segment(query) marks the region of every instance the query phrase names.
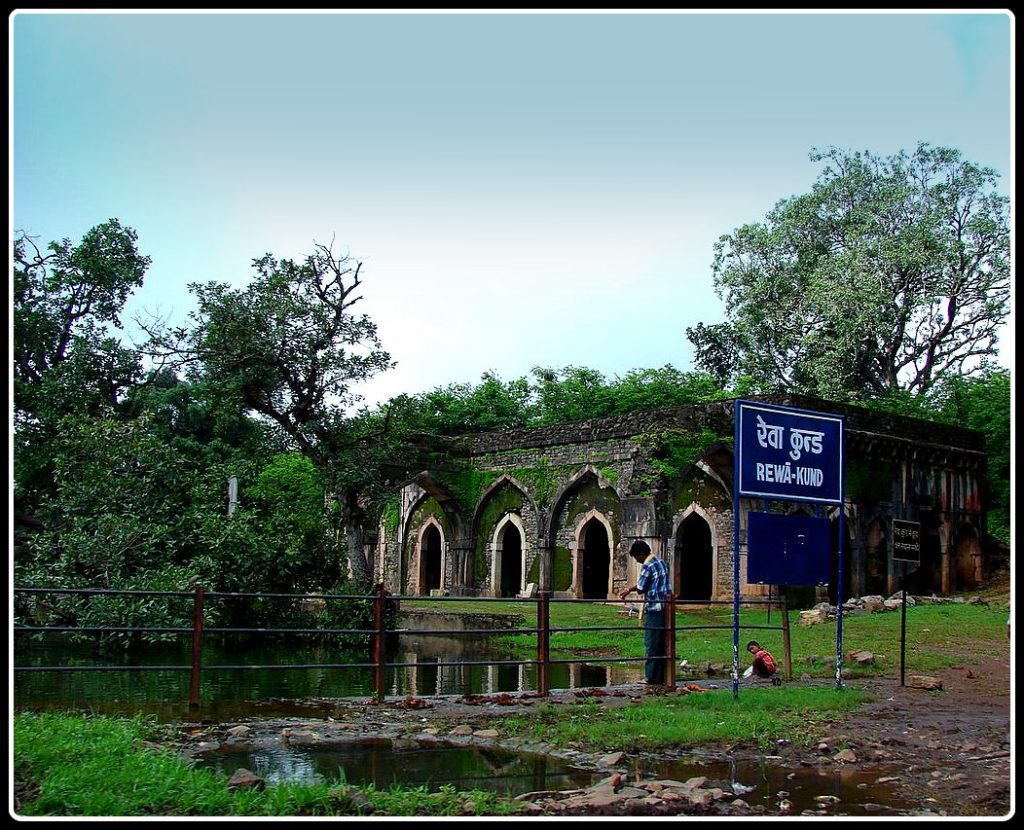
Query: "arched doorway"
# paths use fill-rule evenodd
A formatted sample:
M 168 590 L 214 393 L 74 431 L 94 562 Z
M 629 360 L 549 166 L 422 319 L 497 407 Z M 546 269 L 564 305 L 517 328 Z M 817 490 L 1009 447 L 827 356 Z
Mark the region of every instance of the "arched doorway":
M 865 550 L 865 594 L 870 595 L 882 595 L 889 593 L 888 568 L 888 550 L 886 524 L 880 518 L 875 518 L 870 523 L 867 530 Z
M 580 587 L 582 598 L 597 599 L 607 599 L 609 594 L 611 554 L 609 536 L 604 524 L 595 517 L 587 522 L 580 535 L 582 546 L 580 561 L 581 572 Z
M 420 575 L 420 594 L 429 594 L 431 590 L 440 589 L 442 577 L 442 540 L 440 530 L 436 524 L 430 524 L 425 529 L 422 536 L 420 552 L 421 560 Z
M 955 584 L 952 590 L 970 590 L 978 587 L 982 579 L 982 554 L 979 536 L 971 525 L 962 525 L 958 533 L 954 553 Z
M 501 533 L 500 538 L 500 571 L 499 596 L 506 597 L 516 597 L 522 590 L 522 538 L 519 528 L 514 524 L 509 522 Z
M 676 534 L 674 559 L 676 566 L 675 570 L 674 591 L 681 602 L 712 600 L 714 583 L 712 542 L 711 529 L 707 521 L 697 513 L 691 513 L 680 524 Z

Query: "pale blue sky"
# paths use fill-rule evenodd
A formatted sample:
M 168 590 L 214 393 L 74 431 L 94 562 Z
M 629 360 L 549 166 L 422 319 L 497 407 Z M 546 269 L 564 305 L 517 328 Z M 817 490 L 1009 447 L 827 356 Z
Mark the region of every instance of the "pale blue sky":
M 12 226 L 43 239 L 77 238 L 111 216 L 134 228 L 153 265 L 130 307 L 171 315 L 179 323 L 193 307 L 186 283 L 220 279 L 241 287 L 252 277 L 251 260 L 264 253 L 300 258 L 323 240 L 365 262 L 364 311 L 374 318 L 398 367 L 362 388 L 368 402 L 478 378 L 489 369 L 510 380 L 538 366 L 586 365 L 612 376 L 667 363 L 692 368 L 685 327 L 723 319 L 723 306 L 712 290 L 712 246 L 718 236 L 764 216 L 778 199 L 808 190 L 820 168 L 807 159 L 811 147 L 837 146 L 889 154 L 925 142 L 958 147 L 971 160 L 998 170 L 1005 194 L 1011 192 L 1013 18 L 1005 14 L 255 14 L 18 14 L 12 16 Z

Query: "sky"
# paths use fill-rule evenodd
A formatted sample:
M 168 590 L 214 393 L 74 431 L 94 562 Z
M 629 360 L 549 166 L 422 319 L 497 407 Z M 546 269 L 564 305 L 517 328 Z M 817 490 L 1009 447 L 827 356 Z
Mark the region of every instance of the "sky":
M 542 367 L 587 366 L 612 378 L 643 367 L 694 368 L 686 327 L 725 319 L 711 269 L 715 240 L 744 224 L 761 220 L 778 200 L 808 191 L 821 169 L 808 158 L 812 148 L 838 147 L 886 155 L 927 143 L 957 147 L 970 160 L 998 171 L 1004 193 L 1011 194 L 1013 19 L 1006 13 L 411 13 L 34 13 L 26 10 L 10 16 L 10 231 L 77 242 L 88 229 L 114 216 L 137 231 L 139 250 L 153 259 L 144 284 L 130 300 L 126 315 L 155 314 L 181 325 L 195 305 L 187 284 L 220 281 L 242 288 L 253 277 L 252 260 L 264 254 L 301 259 L 320 241 L 364 264 L 361 310 L 372 318 L 397 367 L 359 387 L 366 404 L 478 379 L 489 371 L 508 381 Z M 1003 337 L 1000 364 L 1010 365 L 1010 328 Z

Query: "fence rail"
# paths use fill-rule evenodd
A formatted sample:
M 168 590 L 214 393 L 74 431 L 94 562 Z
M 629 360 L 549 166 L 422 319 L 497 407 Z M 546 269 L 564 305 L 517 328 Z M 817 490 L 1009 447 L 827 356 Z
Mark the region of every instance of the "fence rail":
M 551 626 L 551 604 L 576 603 L 634 606 L 645 601 L 555 597 L 549 592 L 540 592 L 536 597 L 520 598 L 392 595 L 382 587 L 371 594 L 362 595 L 214 592 L 197 585 L 194 591 L 164 591 L 63 588 L 13 588 L 16 595 L 147 596 L 191 597 L 193 601 L 191 626 L 110 626 L 14 625 L 14 633 L 166 633 L 191 635 L 191 662 L 187 665 L 101 665 L 13 666 L 14 672 L 190 671 L 189 706 L 195 709 L 201 705 L 200 684 L 202 670 L 329 669 L 373 669 L 373 703 L 385 701 L 385 669 L 420 667 L 420 663 L 387 662 L 384 658 L 384 639 L 405 634 L 425 636 L 505 636 L 536 635 L 536 658 L 519 660 L 461 660 L 430 662 L 432 667 L 517 665 L 537 667 L 537 692 L 542 696 L 550 695 L 550 665 L 580 662 L 578 658 L 552 658 L 549 648 L 552 633 L 591 631 L 637 631 L 634 626 Z M 352 634 L 370 637 L 370 660 L 365 662 L 244 665 L 202 664 L 202 647 L 204 634 Z M 298 602 L 318 599 L 333 601 L 373 601 L 374 628 L 224 627 L 204 626 L 204 607 L 207 599 L 252 598 L 287 599 Z M 387 628 L 385 624 L 387 604 L 404 602 L 413 605 L 451 602 L 535 604 L 537 626 L 522 628 L 429 629 Z M 677 626 L 676 619 L 680 605 L 733 606 L 733 601 L 681 600 L 669 594 L 665 626 L 660 628 L 664 637 L 664 655 L 653 659 L 665 661 L 665 685 L 676 685 L 676 644 L 679 631 L 735 629 L 733 624 Z M 788 610 L 783 596 L 773 600 L 743 599 L 742 606 L 767 606 L 780 608 L 780 625 L 742 625 L 742 630 L 774 630 L 782 632 L 785 676 L 792 678 L 792 667 Z M 647 657 L 599 657 L 587 659 L 594 663 L 644 663 Z

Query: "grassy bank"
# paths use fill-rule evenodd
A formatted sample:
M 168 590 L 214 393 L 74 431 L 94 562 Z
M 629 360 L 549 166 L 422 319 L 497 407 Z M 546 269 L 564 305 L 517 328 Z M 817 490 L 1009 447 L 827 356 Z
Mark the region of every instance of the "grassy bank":
M 357 790 L 337 785 L 274 784 L 261 791 L 227 791 L 228 775 L 193 766 L 172 752 L 148 747 L 143 742 L 152 735 L 153 726 L 144 720 L 50 714 L 21 713 L 14 719 L 15 779 L 22 784 L 21 816 L 327 816 L 359 814 L 351 797 Z M 385 791 L 369 787 L 358 790 L 379 812 L 390 815 L 465 815 L 465 803 L 473 801 L 472 813 L 491 815 L 509 813 L 514 809 L 509 800 L 488 792 L 458 793 L 449 788 L 433 794 L 423 787 L 405 789 L 398 787 Z
M 503 718 L 500 727 L 503 733 L 529 738 L 558 746 L 577 745 L 588 751 L 683 749 L 709 745 L 719 749 L 731 745 L 753 743 L 764 749 L 771 748 L 780 738 L 799 745 L 808 745 L 819 737 L 818 726 L 826 724 L 861 705 L 868 697 L 863 693 L 847 689 L 814 686 L 744 689 L 738 699 L 734 699 L 730 690 L 723 689 L 681 696 L 649 697 L 628 706 L 606 707 L 594 700 L 568 708 L 548 705 L 529 715 L 515 715 Z
M 144 742 L 158 736 L 156 725 L 141 718 L 125 719 L 58 714 L 21 713 L 14 718 L 15 777 L 22 785 L 22 816 L 142 816 L 153 815 L 252 816 L 326 816 L 359 814 L 352 795 L 360 792 L 380 814 L 400 816 L 499 815 L 515 812 L 516 804 L 501 795 L 479 791 L 460 793 L 450 788 L 432 794 L 425 788 L 357 789 L 335 784 L 271 784 L 262 791 L 228 791 L 226 774 L 192 765 L 172 752 Z M 814 738 L 816 725 L 824 724 L 862 703 L 865 695 L 847 690 L 810 687 L 745 690 L 737 702 L 727 690 L 676 697 L 652 698 L 620 707 L 604 707 L 592 699 L 570 707 L 545 705 L 528 715 L 504 716 L 496 726 L 503 737 L 521 737 L 556 746 L 572 744 L 592 750 L 651 750 L 753 742 L 767 749 L 781 738 L 797 743 Z

